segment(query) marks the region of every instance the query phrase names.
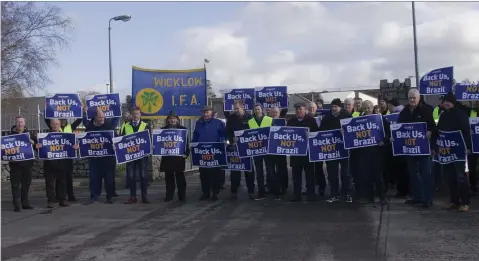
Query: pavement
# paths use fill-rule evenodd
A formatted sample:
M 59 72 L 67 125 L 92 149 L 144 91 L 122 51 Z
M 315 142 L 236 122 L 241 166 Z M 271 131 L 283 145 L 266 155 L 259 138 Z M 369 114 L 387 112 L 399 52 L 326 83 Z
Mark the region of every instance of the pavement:
M 342 203 L 328 204 L 324 200 L 314 203 L 294 203 L 269 199 L 262 201 L 248 201 L 243 183 L 239 200 L 233 201 L 228 199 L 228 189 L 223 190 L 217 202 L 199 202 L 200 190 L 199 178 L 196 173 L 187 177 L 188 184 L 187 199 L 185 203 L 176 202 L 164 203 L 164 181 L 156 181 L 149 186 L 150 204 L 123 205 L 129 193 L 126 189 L 119 190 L 120 197 L 111 205 L 102 203 L 87 205 L 78 203 L 66 208 L 56 208 L 51 211 L 45 209 L 45 193 L 41 191 L 32 191 L 32 204 L 37 208 L 19 213 L 12 212 L 10 191 L 2 191 L 2 260 L 63 260 L 67 261 L 99 260 L 103 261 L 138 260 L 144 261 L 171 260 L 203 260 L 207 261 L 246 260 L 276 261 L 283 260 L 322 260 L 329 261 L 390 260 L 394 261 L 411 260 L 479 260 L 479 205 L 476 200 L 470 212 L 464 213 L 442 210 L 442 206 L 447 203 L 447 198 L 441 195 L 432 208 L 425 210 L 405 205 L 401 199 L 391 199 L 391 203 L 384 208 Z M 81 200 L 88 200 L 88 187 L 77 187 L 75 192 Z

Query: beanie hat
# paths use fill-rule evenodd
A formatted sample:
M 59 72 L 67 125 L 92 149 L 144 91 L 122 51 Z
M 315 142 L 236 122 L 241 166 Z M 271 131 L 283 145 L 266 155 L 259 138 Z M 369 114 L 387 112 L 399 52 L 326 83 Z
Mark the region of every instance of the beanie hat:
M 342 103 L 340 99 L 338 98 L 336 98 L 332 100 L 331 105 L 335 105 L 341 107 Z

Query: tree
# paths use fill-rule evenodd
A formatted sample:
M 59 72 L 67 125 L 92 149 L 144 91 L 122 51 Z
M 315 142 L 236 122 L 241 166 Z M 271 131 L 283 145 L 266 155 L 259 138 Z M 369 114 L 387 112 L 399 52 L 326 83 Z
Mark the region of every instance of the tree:
M 56 64 L 56 54 L 59 48 L 63 48 L 68 46 L 68 40 L 67 35 L 73 28 L 71 21 L 68 17 L 64 16 L 62 10 L 58 7 L 32 2 L 1 2 L 1 93 L 2 97 L 21 97 L 27 94 L 30 95 L 39 90 L 43 90 L 46 84 L 51 82 L 47 72 L 50 65 Z
M 210 80 L 207 80 L 206 82 L 206 86 L 208 98 L 216 98 L 216 94 L 213 88 Z
M 83 104 L 86 105 L 86 97 L 90 95 L 102 94 L 100 92 L 93 90 L 89 90 L 87 91 L 79 91 L 78 93 Z

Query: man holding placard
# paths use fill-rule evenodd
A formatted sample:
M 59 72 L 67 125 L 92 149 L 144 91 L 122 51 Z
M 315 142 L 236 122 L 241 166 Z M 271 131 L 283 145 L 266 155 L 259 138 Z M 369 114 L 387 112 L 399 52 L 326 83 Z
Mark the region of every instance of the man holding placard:
M 314 171 L 315 185 L 319 185 L 319 194 L 320 196 L 324 196 L 325 191 L 326 187 L 326 180 L 323 168 L 323 161 L 319 161 L 314 163 Z M 321 124 L 322 120 L 322 115 L 319 115 L 317 111 L 320 105 L 322 109 L 323 102 L 322 99 L 320 99 L 316 101 L 317 103 L 310 102 L 308 108 L 308 115 L 316 119 L 316 120 L 318 124 L 318 128 Z
M 278 174 L 280 181 L 280 194 L 283 195 L 287 194 L 287 190 L 289 185 L 289 179 L 287 163 L 287 156 L 281 155 L 271 155 L 274 171 Z M 280 109 L 276 106 L 272 106 L 271 111 L 271 116 L 273 119 L 273 126 L 286 126 L 286 119 L 284 119 L 284 115 L 282 115 L 284 110 L 280 112 Z

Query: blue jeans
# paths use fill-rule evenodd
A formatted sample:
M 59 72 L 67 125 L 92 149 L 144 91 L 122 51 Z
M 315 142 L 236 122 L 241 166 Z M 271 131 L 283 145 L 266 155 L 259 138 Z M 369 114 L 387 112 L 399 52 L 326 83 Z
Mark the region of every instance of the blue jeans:
M 113 157 L 101 157 L 97 158 L 88 158 L 89 170 L 89 176 L 90 194 L 91 200 L 96 201 L 98 200 L 101 194 L 102 190 L 102 183 L 104 183 L 105 190 L 107 199 L 112 198 L 113 192 L 114 183 L 114 179 L 116 164 Z
M 137 187 L 136 182 L 136 177 L 138 174 L 140 181 L 141 194 L 142 198 L 145 198 L 147 194 L 147 166 L 148 158 L 144 157 L 146 158 L 139 159 L 131 162 L 126 163 L 126 169 L 128 178 L 130 193 L 130 197 L 135 198 L 136 198 L 136 191 Z
M 410 177 L 410 186 L 413 200 L 424 202 L 432 202 L 433 198 L 434 184 L 434 180 L 431 174 L 431 161 L 429 156 L 407 156 L 406 159 L 408 168 L 408 172 Z

